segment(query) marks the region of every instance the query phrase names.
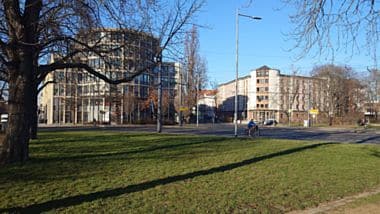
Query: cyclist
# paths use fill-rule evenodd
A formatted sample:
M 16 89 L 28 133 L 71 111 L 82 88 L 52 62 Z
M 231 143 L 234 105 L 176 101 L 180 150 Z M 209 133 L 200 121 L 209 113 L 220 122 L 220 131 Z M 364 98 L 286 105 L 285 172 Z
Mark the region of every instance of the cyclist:
M 251 136 L 252 136 L 253 133 L 258 130 L 258 128 L 256 124 L 253 120 L 252 118 L 248 123 L 247 127 L 248 129 L 248 135 Z

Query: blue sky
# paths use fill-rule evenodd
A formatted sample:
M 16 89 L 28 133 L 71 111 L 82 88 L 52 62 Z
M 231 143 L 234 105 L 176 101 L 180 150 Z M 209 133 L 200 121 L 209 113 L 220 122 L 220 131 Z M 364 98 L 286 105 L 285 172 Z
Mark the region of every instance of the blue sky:
M 288 74 L 297 69 L 299 74 L 308 75 L 310 71 L 314 66 L 333 62 L 330 58 L 325 56 L 316 56 L 311 54 L 297 61 L 294 59 L 298 56 L 299 50 L 288 51 L 294 46 L 294 41 L 289 41 L 285 34 L 291 31 L 292 27 L 288 17 L 294 8 L 284 8 L 280 0 L 254 0 L 249 8 L 241 8 L 246 4 L 247 0 L 208 0 L 206 5 L 198 16 L 197 20 L 199 24 L 205 27 L 199 29 L 200 43 L 200 54 L 208 60 L 208 75 L 210 80 L 215 81 L 220 84 L 235 79 L 235 16 L 236 8 L 240 7 L 240 13 L 262 17 L 262 20 L 251 20 L 240 16 L 239 27 L 239 76 L 244 76 L 249 74 L 250 70 L 265 65 L 274 68 L 280 69 L 281 73 Z M 350 54 L 339 54 L 334 57 L 334 63 L 340 65 L 346 64 L 349 65 L 359 72 L 365 70 L 367 66 L 373 65 L 371 58 L 364 53 L 358 54 L 356 52 L 352 58 Z

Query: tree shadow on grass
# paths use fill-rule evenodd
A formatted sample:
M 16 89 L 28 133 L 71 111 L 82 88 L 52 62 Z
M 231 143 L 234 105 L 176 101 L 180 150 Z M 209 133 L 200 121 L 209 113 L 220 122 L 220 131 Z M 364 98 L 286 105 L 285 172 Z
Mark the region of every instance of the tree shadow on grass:
M 170 149 L 174 149 L 186 146 L 191 146 L 201 144 L 210 143 L 221 142 L 221 143 L 229 139 L 221 138 L 213 138 L 208 140 L 194 141 L 184 143 L 159 146 L 155 146 L 147 148 L 134 150 L 132 151 L 113 152 L 107 153 L 102 153 L 86 154 L 74 156 L 58 157 L 30 158 L 34 162 L 42 162 L 46 163 L 46 161 L 62 161 L 64 160 L 73 161 L 90 158 L 111 157 L 113 156 L 128 155 L 136 154 L 141 153 L 152 152 L 160 150 Z
M 160 136 L 171 137 L 170 135 L 159 135 L 156 133 L 143 133 L 145 134 L 137 133 L 131 133 L 109 132 L 91 132 L 87 133 L 83 132 L 76 132 L 70 131 L 72 132 L 65 133 L 65 131 L 59 131 L 61 134 L 61 136 L 57 137 L 57 133 L 46 133 L 40 134 L 39 139 L 33 140 L 33 144 L 39 145 L 56 143 L 59 144 L 63 143 L 86 142 L 101 142 L 105 141 L 106 142 L 112 140 L 130 140 L 131 138 L 152 137 L 150 136 L 156 137 Z M 145 139 L 132 139 L 135 141 L 142 141 Z
M 380 136 L 371 136 L 373 137 L 369 137 L 355 142 L 357 144 L 369 143 L 369 141 L 373 141 L 377 139 L 379 140 L 379 144 L 380 142 Z
M 375 157 L 380 158 L 380 151 L 377 151 L 373 150 L 371 155 Z
M 120 196 L 120 195 L 132 193 L 142 191 L 153 188 L 160 185 L 164 185 L 172 183 L 186 180 L 195 178 L 200 176 L 204 176 L 216 173 L 220 173 L 269 159 L 281 156 L 295 153 L 310 149 L 313 149 L 322 146 L 333 144 L 336 143 L 322 143 L 318 144 L 314 144 L 282 151 L 258 157 L 256 157 L 238 162 L 225 165 L 204 170 L 201 170 L 180 175 L 170 176 L 165 178 L 144 182 L 139 184 L 135 184 L 123 187 L 91 193 L 68 197 L 60 199 L 53 200 L 42 203 L 30 205 L 26 207 L 16 207 L 5 209 L 0 209 L 0 212 L 23 213 L 31 213 L 47 211 L 49 210 L 77 205 L 84 203 L 106 198 Z

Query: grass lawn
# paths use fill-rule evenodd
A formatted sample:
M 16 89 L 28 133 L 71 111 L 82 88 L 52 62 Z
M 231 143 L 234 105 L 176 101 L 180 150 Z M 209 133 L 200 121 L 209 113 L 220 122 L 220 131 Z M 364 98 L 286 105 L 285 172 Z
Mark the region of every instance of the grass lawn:
M 140 133 L 89 132 L 41 132 L 38 139 L 30 144 L 31 161 L 24 165 L 12 165 L 0 169 L 0 212 L 33 212 L 50 211 L 74 213 L 90 212 L 133 213 L 202 213 L 209 212 L 216 213 L 249 212 L 280 213 L 315 206 L 320 203 L 355 194 L 380 187 L 380 147 L 375 145 L 336 144 L 282 140 L 258 139 L 238 139 L 218 137 Z

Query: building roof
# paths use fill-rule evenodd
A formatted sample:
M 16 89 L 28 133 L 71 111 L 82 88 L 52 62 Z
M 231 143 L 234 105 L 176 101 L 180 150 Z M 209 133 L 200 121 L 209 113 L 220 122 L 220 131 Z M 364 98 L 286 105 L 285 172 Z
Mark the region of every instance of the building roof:
M 266 65 L 264 65 L 260 67 L 255 70 L 270 70 L 271 68 Z
M 296 75 L 286 74 L 280 74 L 281 77 L 285 77 L 290 78 L 294 77 L 297 78 L 309 79 L 320 80 L 324 80 L 324 78 L 315 77 L 305 76 Z
M 212 96 L 217 94 L 217 90 L 201 90 L 199 93 L 204 96 Z
M 230 84 L 236 81 L 234 80 L 236 79 L 229 81 L 225 83 L 219 84 L 218 87 L 219 87 Z M 251 78 L 251 75 L 246 75 L 248 76 L 239 77 L 238 80 L 242 80 L 246 79 Z

